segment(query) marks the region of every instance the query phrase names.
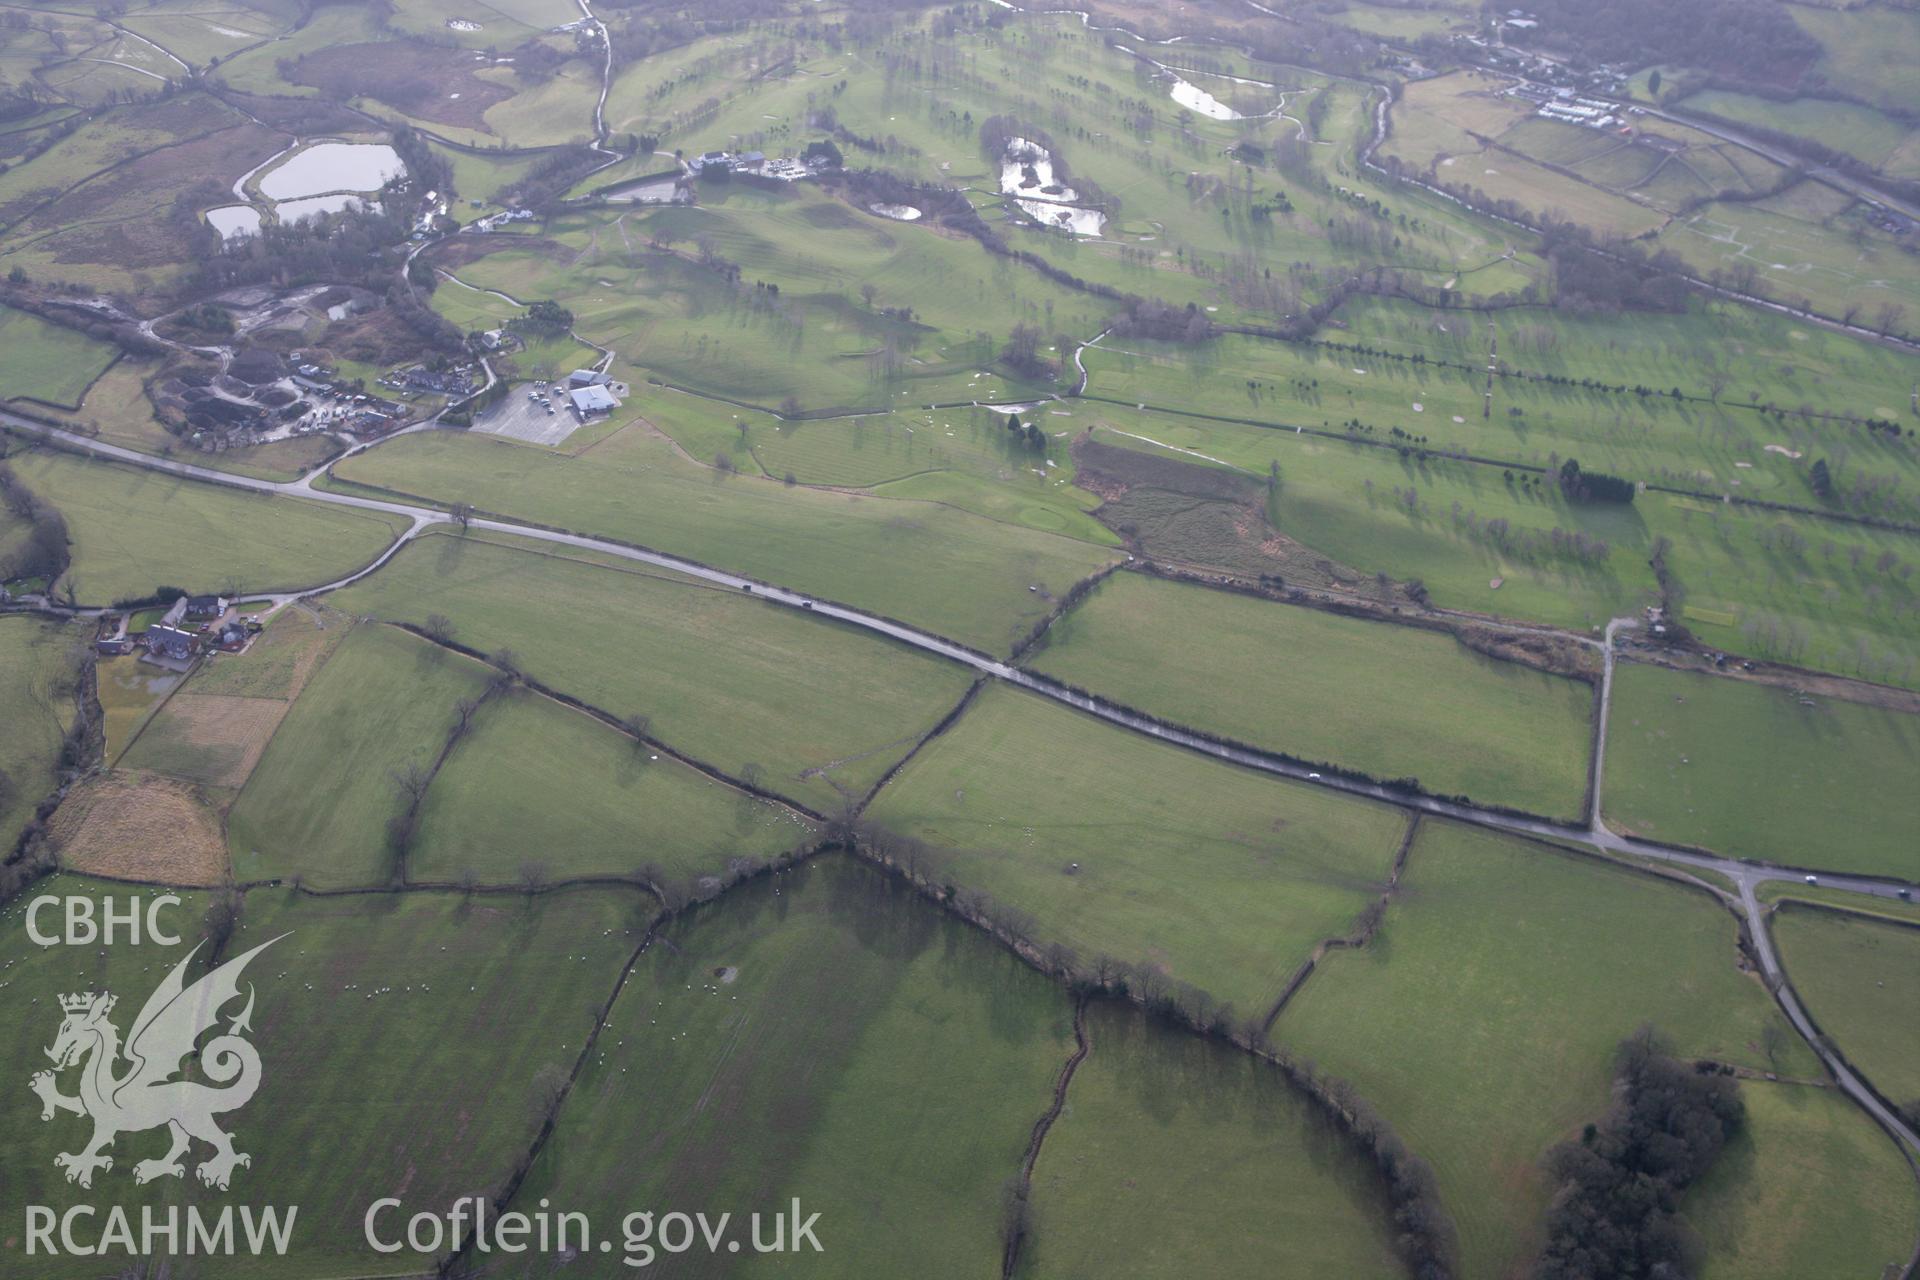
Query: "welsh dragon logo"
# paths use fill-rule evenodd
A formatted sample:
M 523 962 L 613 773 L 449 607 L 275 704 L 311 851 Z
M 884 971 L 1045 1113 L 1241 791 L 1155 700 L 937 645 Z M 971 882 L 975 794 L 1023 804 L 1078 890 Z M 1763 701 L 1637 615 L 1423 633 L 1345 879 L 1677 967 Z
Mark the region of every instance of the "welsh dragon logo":
M 242 1035 L 250 1031 L 255 995 L 249 984 L 245 1008 L 229 1022 L 227 1030 L 198 1046 L 205 1033 L 218 1030 L 220 1010 L 240 995 L 240 976 L 249 962 L 277 938 L 234 958 L 188 986 L 182 978 L 198 947 L 179 962 L 145 1002 L 122 1046 L 119 1031 L 109 1019 L 118 999 L 110 993 L 63 995 L 64 1022 L 47 1054 L 56 1066 L 33 1075 L 29 1087 L 41 1098 L 43 1122 L 63 1111 L 93 1119 L 93 1138 L 80 1151 L 56 1155 L 54 1164 L 83 1189 L 91 1186 L 96 1171 L 111 1171 L 114 1161 L 107 1153 L 118 1135 L 166 1126 L 172 1145 L 162 1158 L 138 1161 L 133 1170 L 136 1183 L 145 1184 L 163 1176 L 184 1177 L 186 1157 L 195 1139 L 214 1147 L 214 1154 L 196 1167 L 197 1178 L 209 1187 L 227 1190 L 235 1168 L 252 1164 L 213 1119 L 241 1108 L 254 1096 L 262 1077 L 259 1053 Z M 81 1065 L 77 1097 L 58 1092 L 56 1073 Z M 181 1062 L 195 1052 L 199 1046 L 199 1075 L 212 1084 L 181 1078 Z

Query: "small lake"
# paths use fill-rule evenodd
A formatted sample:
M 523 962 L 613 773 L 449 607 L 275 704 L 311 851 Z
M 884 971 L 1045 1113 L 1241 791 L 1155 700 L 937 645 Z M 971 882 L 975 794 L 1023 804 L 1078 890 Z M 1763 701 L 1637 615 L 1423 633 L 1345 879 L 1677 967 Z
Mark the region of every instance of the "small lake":
M 406 173 L 405 165 L 392 147 L 385 144 L 357 144 L 325 142 L 304 149 L 264 175 L 259 181 L 260 193 L 274 200 L 289 200 L 333 192 L 371 192 L 379 189 L 391 178 Z
M 1057 180 L 1050 151 L 1024 138 L 1012 138 L 1002 161 L 1000 183 L 1002 192 L 1016 197 L 1019 207 L 1031 217 L 1049 227 L 1063 228 L 1077 235 L 1100 236 L 1104 225 L 1104 214 L 1098 210 L 1077 207 L 1072 203 L 1079 198 L 1073 189 Z
M 888 203 L 873 203 L 868 208 L 875 214 L 898 221 L 915 221 L 923 216 L 922 210 L 912 205 Z
M 259 234 L 261 226 L 261 215 L 259 210 L 251 205 L 242 204 L 221 207 L 208 210 L 205 215 L 206 221 L 227 240 L 235 240 Z
M 308 218 L 341 212 L 352 206 L 364 206 L 370 209 L 378 209 L 378 202 L 365 200 L 353 194 L 332 194 L 278 202 L 274 210 L 282 224 L 290 224 Z

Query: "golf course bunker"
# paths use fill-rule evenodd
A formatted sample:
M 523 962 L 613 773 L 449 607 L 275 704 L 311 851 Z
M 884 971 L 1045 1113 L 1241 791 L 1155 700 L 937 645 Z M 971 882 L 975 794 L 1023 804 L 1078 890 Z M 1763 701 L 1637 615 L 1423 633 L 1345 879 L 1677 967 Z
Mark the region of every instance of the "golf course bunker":
M 1227 121 L 1245 118 L 1242 113 L 1223 103 L 1195 85 L 1176 75 L 1170 93 L 1173 100 L 1180 105 L 1214 120 Z

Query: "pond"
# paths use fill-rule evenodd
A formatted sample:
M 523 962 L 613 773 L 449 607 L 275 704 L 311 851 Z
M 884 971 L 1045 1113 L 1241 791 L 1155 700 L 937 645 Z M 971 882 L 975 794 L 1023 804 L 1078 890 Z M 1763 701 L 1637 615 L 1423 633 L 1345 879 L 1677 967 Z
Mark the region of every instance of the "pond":
M 889 203 L 874 203 L 869 206 L 870 211 L 880 216 L 899 221 L 915 221 L 923 216 L 922 210 L 912 205 Z
M 372 192 L 383 186 L 388 179 L 406 173 L 405 165 L 392 147 L 384 144 L 357 144 L 325 142 L 304 149 L 267 173 L 259 180 L 260 193 L 274 200 L 296 199 L 331 192 Z
M 1002 163 L 1000 182 L 1002 193 L 1014 195 L 1021 210 L 1045 226 L 1063 228 L 1077 235 L 1101 236 L 1105 218 L 1099 210 L 1078 207 L 1073 203 L 1079 198 L 1074 189 L 1057 180 L 1050 151 L 1022 137 L 1009 139 Z
M 261 215 L 259 210 L 251 205 L 241 204 L 220 207 L 208 210 L 205 214 L 206 221 L 227 240 L 235 240 L 258 234 L 261 226 Z

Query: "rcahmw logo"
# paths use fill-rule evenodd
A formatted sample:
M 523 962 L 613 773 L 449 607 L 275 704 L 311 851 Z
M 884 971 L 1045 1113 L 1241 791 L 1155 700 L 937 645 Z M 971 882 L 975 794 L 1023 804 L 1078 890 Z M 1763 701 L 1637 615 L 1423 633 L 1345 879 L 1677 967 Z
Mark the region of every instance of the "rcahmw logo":
M 195 1168 L 196 1179 L 209 1188 L 227 1191 L 237 1169 L 253 1164 L 214 1119 L 241 1109 L 256 1094 L 262 1075 L 260 1054 L 245 1037 L 250 1032 L 256 994 L 249 983 L 244 1006 L 220 1032 L 221 1011 L 239 997 L 245 966 L 278 938 L 238 956 L 188 986 L 183 977 L 199 947 L 179 962 L 146 1000 L 123 1041 L 111 1017 L 118 998 L 108 992 L 62 996 L 63 1022 L 47 1055 L 55 1066 L 32 1076 L 29 1087 L 41 1099 L 43 1122 L 67 1112 L 93 1121 L 92 1137 L 76 1151 L 55 1155 L 53 1162 L 71 1184 L 91 1189 L 96 1176 L 115 1168 L 110 1150 L 119 1136 L 165 1127 L 171 1144 L 163 1154 L 133 1164 L 132 1180 L 142 1185 L 164 1177 L 183 1178 L 196 1141 L 213 1149 Z M 138 1232 L 122 1208 L 109 1208 L 96 1241 L 80 1238 L 102 1211 L 80 1204 L 60 1213 L 47 1206 L 27 1206 L 27 1253 L 182 1253 L 285 1252 L 298 1210 L 241 1208 L 242 1236 L 235 1237 L 233 1205 L 210 1214 L 188 1205 L 183 1224 L 179 1208 L 143 1209 Z M 198 1051 L 200 1080 L 180 1079 L 183 1061 Z M 59 1075 L 77 1067 L 79 1074 L 74 1095 L 60 1092 Z

